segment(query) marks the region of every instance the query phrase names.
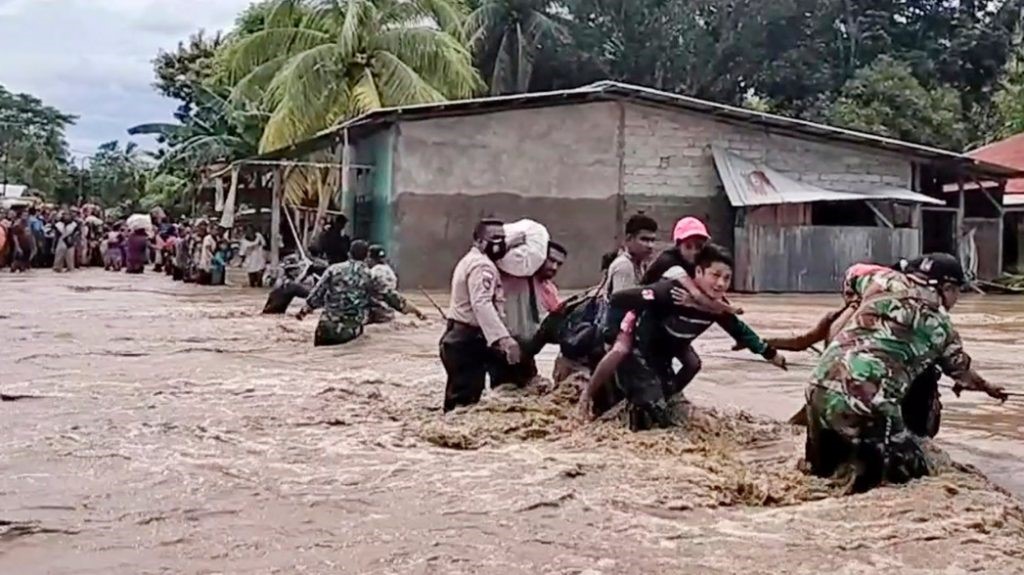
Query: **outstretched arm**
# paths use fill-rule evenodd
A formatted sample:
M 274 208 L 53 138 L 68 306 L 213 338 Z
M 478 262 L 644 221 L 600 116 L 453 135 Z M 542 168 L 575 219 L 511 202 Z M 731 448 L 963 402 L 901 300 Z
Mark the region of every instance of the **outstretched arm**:
M 421 319 L 426 319 L 425 314 L 403 297 L 395 290 L 390 288 L 384 280 L 380 276 L 371 273 L 370 278 L 370 286 L 372 295 L 383 301 L 390 307 L 404 314 L 412 314 Z
M 963 349 L 962 342 L 958 333 L 952 329 L 948 342 L 939 359 L 939 365 L 943 372 L 955 381 L 953 391 L 958 396 L 963 390 L 982 391 L 995 398 L 1004 401 L 1009 397 L 1002 387 L 990 383 L 986 380 L 971 367 L 972 359 Z
M 755 353 L 760 355 L 781 369 L 786 369 L 786 362 L 784 357 L 773 347 L 752 330 L 749 326 L 734 315 L 719 316 L 717 323 L 739 344 Z
M 768 338 L 766 341 L 769 345 L 779 350 L 788 351 L 804 351 L 819 342 L 826 340 L 831 326 L 842 312 L 842 310 L 830 312 L 822 317 L 816 325 L 808 331 L 802 334 L 796 336 L 785 338 Z

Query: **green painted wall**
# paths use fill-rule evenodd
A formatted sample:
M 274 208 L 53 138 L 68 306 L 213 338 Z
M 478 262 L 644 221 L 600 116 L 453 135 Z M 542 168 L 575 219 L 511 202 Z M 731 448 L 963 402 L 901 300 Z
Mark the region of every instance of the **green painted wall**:
M 358 210 L 360 219 L 366 218 L 360 227 L 364 230 L 369 229 L 365 236 L 369 241 L 383 245 L 390 253 L 393 247 L 392 218 L 392 193 L 394 162 L 394 146 L 395 130 L 389 126 L 363 138 L 354 145 L 354 164 L 373 166 L 372 172 L 367 175 L 367 179 L 355 185 L 353 207 L 357 203 L 363 207 Z
M 394 127 L 389 128 L 374 135 L 369 142 L 374 170 L 372 177 L 373 221 L 371 231 L 372 242 L 382 244 L 390 254 L 393 246 L 392 205 L 393 170 L 394 164 L 394 140 L 396 135 Z

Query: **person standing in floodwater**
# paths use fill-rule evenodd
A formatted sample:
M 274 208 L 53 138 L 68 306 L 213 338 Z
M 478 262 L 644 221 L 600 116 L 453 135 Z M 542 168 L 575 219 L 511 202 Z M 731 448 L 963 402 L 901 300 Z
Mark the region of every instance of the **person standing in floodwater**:
M 515 366 L 521 361 L 521 349 L 504 323 L 502 312 L 504 303 L 500 274 L 495 262 L 506 254 L 507 248 L 503 221 L 486 218 L 477 224 L 473 232 L 473 245 L 456 266 L 452 276 L 450 305 L 446 329 L 440 341 L 440 358 L 447 374 L 443 411 L 448 412 L 458 407 L 477 403 L 482 396 L 489 368 L 497 366 Z
M 80 233 L 80 225 L 69 211 L 65 210 L 61 215 L 61 220 L 55 224 L 55 252 L 53 270 L 58 273 L 69 271 L 76 269 L 75 258 L 75 251 L 78 244 Z
M 142 274 L 148 261 L 149 249 L 149 241 L 145 228 L 137 228 L 131 232 L 126 242 L 125 249 L 125 269 L 127 274 Z
M 314 253 L 320 255 L 331 264 L 343 263 L 348 259 L 351 245 L 351 240 L 344 230 L 348 222 L 347 216 L 339 214 L 334 221 L 329 220 L 325 221 L 323 228 L 315 243 Z
M 657 236 L 658 226 L 654 219 L 644 214 L 635 214 L 627 220 L 625 228 L 625 241 L 621 250 L 608 267 L 606 293 L 607 297 L 619 290 L 634 288 L 638 286 L 650 262 Z
M 264 271 L 266 267 L 266 259 L 265 255 L 266 241 L 253 225 L 249 224 L 245 228 L 244 235 L 239 245 L 239 250 L 243 259 L 242 266 L 248 276 L 249 287 L 262 287 Z
M 397 290 L 398 284 L 397 275 L 388 262 L 386 252 L 383 246 L 375 244 L 369 247 L 369 263 L 371 274 L 381 284 L 392 290 Z M 368 323 L 386 323 L 394 320 L 394 314 L 390 307 L 375 299 L 370 312 Z
M 348 261 L 330 266 L 308 296 L 304 306 L 296 316 L 300 321 L 314 310 L 324 308 L 315 332 L 314 347 L 345 344 L 359 337 L 363 332 L 373 300 L 378 299 L 400 312 L 415 315 L 420 319 L 427 319 L 423 313 L 394 290 L 390 289 L 372 275 L 366 261 L 368 254 L 368 243 L 359 239 L 352 244 Z
M 217 246 L 217 240 L 211 232 L 210 234 L 209 223 L 205 220 L 200 220 L 197 226 L 195 242 L 193 248 L 195 254 L 193 258 L 196 266 L 196 283 L 202 285 L 210 285 L 212 282 L 212 271 L 213 259 Z

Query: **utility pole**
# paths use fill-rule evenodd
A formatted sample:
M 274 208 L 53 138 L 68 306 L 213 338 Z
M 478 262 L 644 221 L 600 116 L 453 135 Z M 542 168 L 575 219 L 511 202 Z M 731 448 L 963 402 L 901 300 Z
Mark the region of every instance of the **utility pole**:
M 0 197 L 6 197 L 8 180 L 8 164 L 9 156 L 8 145 L 4 137 L 4 141 L 0 143 L 0 150 L 3 154 L 3 166 L 2 187 L 2 191 L 0 191 Z

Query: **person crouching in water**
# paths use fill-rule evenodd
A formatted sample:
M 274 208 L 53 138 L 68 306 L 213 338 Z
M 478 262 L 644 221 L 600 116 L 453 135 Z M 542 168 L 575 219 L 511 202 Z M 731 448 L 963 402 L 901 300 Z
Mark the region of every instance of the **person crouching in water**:
M 383 246 L 375 244 L 369 247 L 369 260 L 370 272 L 376 281 L 391 290 L 397 290 L 398 284 L 397 275 L 387 261 L 386 251 Z M 392 322 L 394 318 L 394 311 L 382 301 L 374 298 L 368 320 L 369 324 Z
M 799 335 L 791 337 L 767 338 L 768 343 L 780 351 L 805 351 L 820 342 L 829 343 L 833 335 L 834 326 L 838 325 L 841 318 L 850 313 L 859 305 L 859 297 L 853 288 L 858 279 L 871 274 L 890 270 L 905 271 L 909 262 L 905 258 L 892 267 L 866 263 L 858 263 L 849 267 L 844 275 L 841 291 L 844 305 L 840 308 L 829 312 L 810 330 Z M 910 431 L 920 436 L 935 437 L 939 431 L 942 405 L 938 385 L 942 375 L 941 367 L 933 363 L 914 379 L 902 403 L 901 409 L 905 424 Z M 800 412 L 790 419 L 790 423 L 806 425 L 806 410 L 802 407 Z
M 149 241 L 145 228 L 139 228 L 132 231 L 127 240 L 125 247 L 126 273 L 131 274 L 140 274 L 144 273 L 144 269 L 149 260 Z
M 955 383 L 955 394 L 965 389 L 983 391 L 1003 401 L 1008 397 L 1002 388 L 988 383 L 971 368 L 971 359 L 964 351 L 960 337 L 947 314 L 957 302 L 966 277 L 956 257 L 942 253 L 923 256 L 908 264 L 906 274 L 893 270 L 878 271 L 856 278 L 851 287 L 860 304 L 834 326 L 835 334 L 819 360 L 807 392 L 807 420 L 806 459 L 812 473 L 822 477 L 841 476 L 850 492 L 864 492 L 884 482 L 901 483 L 936 472 L 935 464 L 923 448 L 922 438 L 907 428 L 901 407 L 912 381 L 935 362 Z
M 700 362 L 686 364 L 678 374 L 673 372 L 672 361 L 691 350 L 693 342 L 713 324 L 719 325 L 741 345 L 785 370 L 785 358 L 770 346 L 734 314 L 709 311 L 690 302 L 681 302 L 679 296 L 672 293 L 680 287 L 676 280 L 667 279 L 648 286 L 619 291 L 611 296 L 610 305 L 622 317 L 625 312 L 635 312 L 636 320 L 632 333 L 632 350 L 618 368 L 616 374 L 620 390 L 629 403 L 629 427 L 635 431 L 658 427 L 669 427 L 677 424 L 669 400 L 684 390 L 702 368 Z M 707 244 L 698 255 L 693 283 L 704 296 L 717 301 L 722 301 L 731 283 L 733 263 L 731 255 L 721 246 Z
M 360 239 L 352 242 L 348 260 L 328 267 L 324 274 L 305 300 L 305 304 L 296 317 L 301 320 L 315 309 L 324 308 L 314 336 L 314 346 L 341 345 L 357 338 L 362 334 L 374 298 L 378 298 L 397 311 L 415 315 L 422 320 L 427 318 L 424 314 L 395 291 L 388 288 L 373 277 L 366 263 L 368 244 Z

